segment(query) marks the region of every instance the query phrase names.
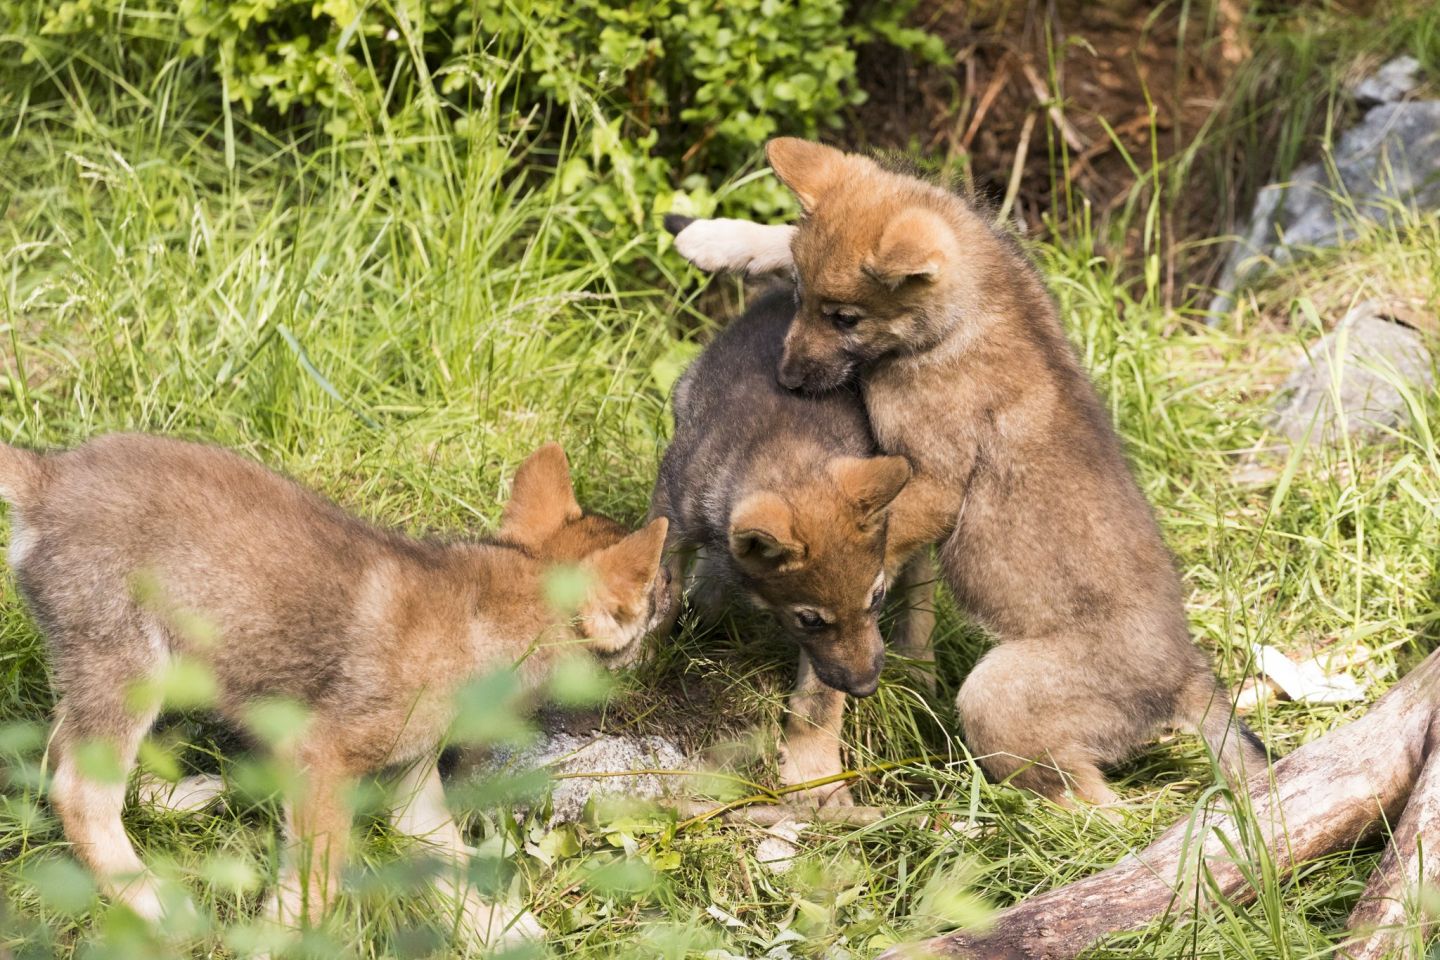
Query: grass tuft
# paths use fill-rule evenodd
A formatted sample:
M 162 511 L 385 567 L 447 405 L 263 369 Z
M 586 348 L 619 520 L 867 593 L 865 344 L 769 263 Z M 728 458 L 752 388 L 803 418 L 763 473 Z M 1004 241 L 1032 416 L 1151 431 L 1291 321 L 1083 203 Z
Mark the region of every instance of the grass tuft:
M 711 329 L 696 304 L 739 306 L 733 281 L 711 287 L 680 265 L 658 225 L 597 229 L 601 184 L 566 184 L 560 170 L 589 143 L 599 112 L 579 81 L 559 138 L 540 136 L 499 97 L 508 67 L 498 59 L 470 63 L 473 108 L 460 135 L 427 113 L 401 137 L 379 120 L 351 141 L 281 140 L 242 117 L 194 101 L 185 64 L 93 84 L 94 62 L 41 41 L 37 81 L 0 89 L 0 439 L 63 446 L 112 429 L 166 432 L 232 446 L 311 485 L 365 516 L 412 530 L 482 531 L 493 527 L 515 466 L 543 441 L 564 442 L 584 505 L 632 521 L 642 517 L 669 427 L 665 392 Z M 1107 260 L 1084 233 L 1033 245 L 1084 360 L 1108 403 L 1186 579 L 1193 630 L 1233 689 L 1249 677 L 1255 642 L 1348 665 L 1376 696 L 1440 640 L 1435 538 L 1440 490 L 1436 395 L 1413 395 L 1413 419 L 1388 438 L 1360 438 L 1300 459 L 1271 455 L 1272 477 L 1246 482 L 1241 468 L 1274 442 L 1263 426 L 1269 398 L 1301 351 L 1353 301 L 1395 289 L 1436 311 L 1440 219 L 1408 214 L 1283 273 L 1251 294 L 1230 325 L 1211 330 L 1164 306 L 1160 272 Z M 789 874 L 756 863 L 754 829 L 706 824 L 679 829 L 667 814 L 597 815 L 557 836 L 538 813 L 519 820 L 492 808 L 471 817 L 481 849 L 509 854 L 489 879 L 526 899 L 555 934 L 552 949 L 579 957 L 865 955 L 894 941 L 937 931 L 1105 867 L 1196 810 L 1215 780 L 1204 746 L 1189 736 L 1163 740 L 1114 775 L 1125 805 L 1118 822 L 983 782 L 956 735 L 951 698 L 988 640 L 944 598 L 940 606 L 938 692 L 930 696 L 898 662 L 876 696 L 851 710 L 846 736 L 860 801 L 890 807 L 895 815 L 861 830 L 809 828 Z M 6 776 L 0 804 L 0 882 L 11 911 L 0 944 L 20 956 L 184 952 L 153 943 L 67 874 L 67 849 L 42 797 L 44 729 L 52 704 L 42 641 L 8 579 L 0 596 L 0 745 Z M 760 619 L 740 616 L 709 631 L 688 622 L 620 684 L 604 714 L 610 728 L 683 733 L 696 745 L 733 744 L 737 772 L 773 784 L 773 740 L 795 656 Z M 248 924 L 275 869 L 276 803 L 235 743 L 202 717 L 177 720 L 155 735 L 186 767 L 258 784 L 199 817 L 131 809 L 126 822 L 145 859 L 184 885 L 215 924 L 197 937 L 193 951 L 229 957 L 260 941 Z M 1304 866 L 1293 879 L 1257 873 L 1258 901 L 1119 937 L 1097 956 L 1313 957 L 1329 952 L 1377 850 L 1365 845 Z M 446 919 L 414 891 L 427 866 L 379 820 L 363 822 L 353 893 L 306 948 L 316 955 L 419 956 L 456 952 Z M 1275 69 L 1264 102 L 1235 101 L 1233 143 L 1298 157 L 1340 78 L 1313 86 L 1298 64 L 1325 70 L 1346 58 L 1279 15 L 1264 21 L 1256 70 Z M 1282 753 L 1363 712 L 1364 707 L 1270 702 L 1248 721 Z M 1437 26 L 1415 36 L 1433 65 Z M 1273 117 L 1275 97 L 1305 105 Z

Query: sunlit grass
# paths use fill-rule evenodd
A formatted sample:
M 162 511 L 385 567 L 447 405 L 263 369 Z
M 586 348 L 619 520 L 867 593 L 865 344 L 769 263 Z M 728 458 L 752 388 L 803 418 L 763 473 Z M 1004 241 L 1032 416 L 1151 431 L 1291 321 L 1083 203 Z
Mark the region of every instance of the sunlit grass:
M 99 97 L 56 67 L 59 83 L 0 100 L 0 439 L 61 446 L 113 429 L 153 430 L 225 444 L 292 475 L 367 517 L 414 530 L 483 533 L 495 523 L 513 468 L 542 441 L 566 445 L 582 504 L 632 521 L 642 516 L 669 427 L 665 396 L 677 366 L 706 334 L 692 307 L 704 282 L 681 267 L 653 222 L 600 231 L 586 191 L 565 192 L 554 174 L 569 146 L 529 140 L 504 104 L 481 102 L 462 136 L 424 125 L 402 142 L 381 132 L 330 147 L 284 142 L 190 101 L 182 67 Z M 1270 443 L 1262 423 L 1270 393 L 1324 320 L 1382 287 L 1400 286 L 1434 314 L 1438 223 L 1426 218 L 1369 235 L 1264 287 L 1220 330 L 1201 329 L 1081 236 L 1036 247 L 1085 362 L 1108 401 L 1189 586 L 1193 629 L 1233 687 L 1246 677 L 1253 642 L 1308 656 L 1323 648 L 1358 657 L 1373 696 L 1434 644 L 1440 579 L 1435 562 L 1440 478 L 1435 396 L 1415 397 L 1420 419 L 1386 442 L 1361 440 L 1293 462 L 1272 453 L 1273 479 L 1241 484 L 1236 470 Z M 930 698 L 895 668 L 877 696 L 854 707 L 847 732 L 854 769 L 928 755 L 930 759 L 870 775 L 856 789 L 863 802 L 892 807 L 896 816 L 861 830 L 808 831 L 803 859 L 783 877 L 754 862 L 756 830 L 703 824 L 679 830 L 669 815 L 596 816 L 557 841 L 538 814 L 519 821 L 494 808 L 472 816 L 477 840 L 564 851 L 556 857 L 514 856 L 515 887 L 553 932 L 555 950 L 583 956 L 688 956 L 710 948 L 748 956 L 868 951 L 979 914 L 968 902 L 936 908 L 935 890 L 959 889 L 1001 905 L 1102 869 L 1192 810 L 1214 774 L 1196 739 L 1166 739 L 1114 775 L 1126 805 L 1120 820 L 1062 810 L 977 777 L 954 733 L 950 697 L 986 643 L 945 601 L 939 631 L 941 692 Z M 39 789 L 43 731 L 51 704 L 42 642 L 8 580 L 0 599 L 0 719 L 9 725 L 0 880 L 17 921 L 0 941 L 21 956 L 67 954 L 92 941 L 111 955 L 159 950 L 82 890 L 68 901 L 35 865 L 69 862 Z M 793 655 L 757 617 L 702 632 L 688 622 L 622 682 L 605 720 L 611 727 L 746 743 L 744 774 L 773 782 L 772 727 L 782 708 Z M 1119 956 L 1317 956 L 1329 949 L 1373 859 L 1370 847 L 1332 857 L 1261 890 L 1258 903 L 1167 925 L 1115 943 Z M 275 866 L 274 798 L 238 796 L 206 814 L 184 817 L 131 807 L 126 821 L 147 863 L 167 864 L 221 926 L 253 915 Z M 455 951 L 408 865 L 413 850 L 373 818 L 357 823 L 357 879 L 315 955 L 406 956 Z M 1274 703 L 1250 720 L 1267 741 L 1287 751 L 1364 709 Z M 159 733 L 191 769 L 224 770 L 246 763 L 244 747 L 203 719 L 185 718 Z M 241 945 L 216 928 L 193 950 L 224 957 Z M 580 104 L 559 126 L 578 138 L 592 120 Z

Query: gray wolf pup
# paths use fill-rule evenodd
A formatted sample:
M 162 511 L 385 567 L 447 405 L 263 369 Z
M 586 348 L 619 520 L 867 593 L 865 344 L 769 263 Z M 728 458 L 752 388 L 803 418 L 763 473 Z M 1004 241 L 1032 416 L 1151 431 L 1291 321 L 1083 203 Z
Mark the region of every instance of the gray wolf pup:
M 1100 770 L 1129 756 L 1165 726 L 1199 731 L 1231 776 L 1262 770 L 1266 757 L 1258 740 L 1232 716 L 1228 695 L 1189 636 L 1179 576 L 1100 399 L 1077 361 L 1041 277 L 1022 252 L 964 200 L 943 188 L 820 144 L 784 137 L 768 143 L 769 163 L 802 204 L 804 218 L 758 242 L 749 223 L 742 239 L 722 221 L 694 223 L 676 245 L 708 269 L 793 269 L 798 307 L 775 371 L 784 387 L 823 394 L 858 379 L 879 449 L 908 458 L 916 474 L 890 507 L 887 548 L 891 570 L 924 543 L 938 542 L 940 567 L 958 602 L 1001 641 L 973 669 L 956 698 L 967 741 L 987 772 L 1063 802 L 1071 795 L 1100 804 L 1116 798 Z M 789 263 L 776 251 L 788 240 Z
M 650 514 L 670 519 L 669 559 L 677 591 L 686 555 L 698 556 L 689 577 L 691 599 L 701 611 L 716 612 L 728 596 L 738 596 L 771 613 L 801 649 L 797 686 L 790 698 L 780 777 L 789 786 L 842 772 L 839 737 L 846 693 L 864 698 L 875 691 L 887 651 L 877 623 L 886 594 L 884 567 L 887 508 L 910 478 L 910 467 L 902 457 L 877 456 L 859 397 L 843 389 L 808 398 L 776 386 L 774 372 L 795 307 L 791 290 L 769 291 L 721 331 L 686 371 L 673 392 L 675 431 L 662 463 Z M 907 568 L 898 589 L 915 608 L 906 612 L 901 651 L 928 660 L 934 575 L 923 558 Z M 837 804 L 849 802 L 849 790 L 832 784 L 812 791 L 808 799 Z
M 204 664 L 216 680 L 220 713 L 238 722 L 258 703 L 282 698 L 304 706 L 309 721 L 282 753 L 302 775 L 304 785 L 286 805 L 286 832 L 306 855 L 290 854 L 270 911 L 289 922 L 320 913 L 336 891 L 351 822 L 345 788 L 356 776 L 400 767 L 398 829 L 429 840 L 460 869 L 439 885 L 461 912 L 467 932 L 485 943 L 539 931 L 532 917 L 486 903 L 461 879 L 468 848 L 446 808 L 434 758 L 453 718 L 453 697 L 461 683 L 478 674 L 515 665 L 523 685 L 533 689 L 557 657 L 579 650 L 618 662 L 666 615 L 669 596 L 659 564 L 668 522 L 662 518 L 631 535 L 612 521 L 585 515 L 575 501 L 564 454 L 556 444 L 543 447 L 519 468 L 497 540 L 483 542 L 419 540 L 363 522 L 285 478 L 222 449 L 150 436 L 103 436 L 68 452 L 38 454 L 0 444 L 0 495 L 12 504 L 9 558 L 20 588 L 50 645 L 58 703 L 51 745 L 52 803 L 78 856 L 94 870 L 107 893 L 151 919 L 163 913 L 155 882 L 137 856 L 120 822 L 126 787 L 86 776 L 76 754 L 96 740 L 114 747 L 127 772 L 159 707 L 136 707 L 133 691 L 175 657 Z M 552 610 L 543 594 L 549 554 L 567 554 L 589 573 L 588 589 L 574 617 Z M 194 630 L 197 618 L 214 632 Z

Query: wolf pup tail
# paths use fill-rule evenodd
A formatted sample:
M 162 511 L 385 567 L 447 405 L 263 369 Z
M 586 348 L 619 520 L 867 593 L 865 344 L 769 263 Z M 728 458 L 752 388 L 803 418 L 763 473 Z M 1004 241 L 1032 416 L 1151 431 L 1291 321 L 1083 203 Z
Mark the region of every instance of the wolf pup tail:
M 1268 754 L 1264 743 L 1234 712 L 1228 695 L 1224 687 L 1216 683 L 1210 686 L 1202 702 L 1194 705 L 1199 708 L 1192 710 L 1190 721 L 1206 742 L 1233 786 L 1238 786 L 1257 773 L 1265 770 L 1268 763 Z
M 35 453 L 0 443 L 0 496 L 13 504 L 22 504 L 38 491 L 42 473 L 40 457 Z

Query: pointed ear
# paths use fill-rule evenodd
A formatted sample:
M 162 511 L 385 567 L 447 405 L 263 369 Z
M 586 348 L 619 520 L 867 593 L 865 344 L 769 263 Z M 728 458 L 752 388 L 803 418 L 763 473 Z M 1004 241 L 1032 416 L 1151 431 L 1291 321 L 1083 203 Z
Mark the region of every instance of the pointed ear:
M 842 151 L 814 142 L 792 137 L 770 139 L 766 146 L 767 159 L 776 175 L 796 196 L 807 213 L 813 211 L 820 197 L 839 179 L 846 157 Z
M 866 458 L 842 457 L 831 460 L 828 469 L 842 495 L 857 508 L 861 515 L 868 520 L 889 506 L 911 478 L 912 470 L 908 460 L 899 456 L 879 456 Z
M 630 605 L 639 600 L 657 575 L 668 531 L 668 519 L 659 516 L 637 532 L 633 533 L 616 543 L 592 554 L 582 564 L 593 574 L 595 585 L 591 592 L 603 594 L 622 605 Z
M 956 240 L 953 228 L 939 214 L 920 208 L 908 208 L 893 217 L 882 232 L 875 250 L 862 264 L 862 270 L 874 280 L 892 291 L 909 282 L 932 282 L 955 257 Z
M 731 554 L 738 562 L 747 567 L 771 570 L 790 568 L 799 564 L 805 558 L 806 548 L 795 533 L 793 511 L 785 501 L 773 493 L 761 492 L 745 497 L 732 511 L 728 537 Z
M 568 461 L 559 443 L 549 443 L 540 448 L 522 463 L 513 480 L 511 498 L 504 509 L 499 536 L 524 544 L 535 544 L 556 531 L 566 522 L 579 519 L 583 512 L 575 497 Z

